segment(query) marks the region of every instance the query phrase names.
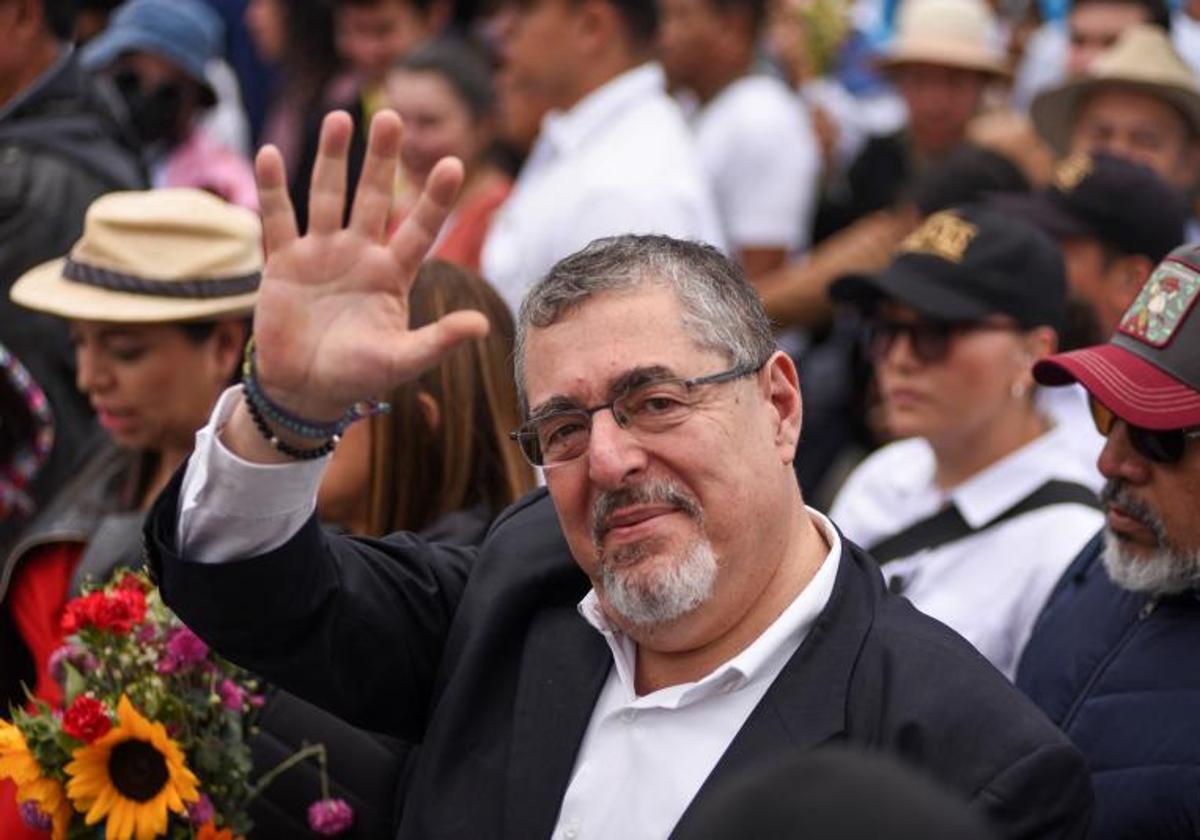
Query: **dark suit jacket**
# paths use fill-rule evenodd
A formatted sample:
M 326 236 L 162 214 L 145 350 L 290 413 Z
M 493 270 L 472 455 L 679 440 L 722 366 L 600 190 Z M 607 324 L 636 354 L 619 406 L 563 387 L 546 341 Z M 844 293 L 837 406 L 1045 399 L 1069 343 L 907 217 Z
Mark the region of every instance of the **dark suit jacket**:
M 479 552 L 432 545 L 404 533 L 373 541 L 327 535 L 312 520 L 283 547 L 260 557 L 215 565 L 192 562 L 175 551 L 178 476 L 147 520 L 147 553 L 169 605 L 215 648 L 284 687 L 357 723 L 423 745 L 407 794 L 400 838 L 549 838 L 584 731 L 612 661 L 608 647 L 575 609 L 590 584 L 571 559 L 545 491 L 536 492 L 500 516 Z M 885 592 L 877 567 L 865 553 L 847 543 L 830 601 L 803 643 L 728 748 L 680 823 L 686 824 L 713 786 L 760 762 L 837 740 L 894 753 L 959 793 L 1010 837 L 1081 837 L 1090 813 L 1091 791 L 1081 757 L 1038 711 L 958 635 Z

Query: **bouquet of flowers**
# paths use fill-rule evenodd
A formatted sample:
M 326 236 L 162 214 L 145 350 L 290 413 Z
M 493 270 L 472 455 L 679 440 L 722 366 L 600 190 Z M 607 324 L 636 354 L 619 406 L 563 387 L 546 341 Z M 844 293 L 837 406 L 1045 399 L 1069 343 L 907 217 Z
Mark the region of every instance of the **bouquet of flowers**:
M 248 803 L 285 765 L 275 769 L 256 785 L 251 783 L 251 756 L 246 740 L 255 710 L 263 703 L 258 684 L 247 672 L 218 657 L 163 604 L 157 590 L 145 576 L 124 571 L 108 585 L 68 602 L 62 621 L 67 643 L 52 656 L 49 669 L 64 688 L 65 708 L 60 712 L 39 700 L 32 711 L 14 710 L 11 724 L 0 719 L 0 777 L 13 780 L 22 817 L 32 827 L 50 832 L 54 840 L 69 838 L 208 840 L 234 840 L 249 831 Z M 348 828 L 353 816 L 345 802 L 328 798 L 328 792 L 309 810 L 310 824 L 321 835 L 332 836 Z M 324 770 L 324 750 L 320 745 L 302 750 L 283 763 L 288 766 L 315 755 Z

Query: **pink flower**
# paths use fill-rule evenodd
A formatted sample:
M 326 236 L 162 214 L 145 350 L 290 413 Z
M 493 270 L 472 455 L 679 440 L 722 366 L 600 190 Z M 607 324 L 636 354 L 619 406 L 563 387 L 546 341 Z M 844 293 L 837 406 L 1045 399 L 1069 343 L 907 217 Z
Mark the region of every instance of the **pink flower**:
M 336 798 L 318 800 L 311 804 L 308 810 L 308 824 L 313 831 L 323 837 L 334 837 L 345 832 L 354 824 L 354 814 L 352 808 L 346 801 Z
M 66 674 L 65 665 L 70 664 L 81 674 L 87 674 L 96 668 L 98 663 L 94 656 L 87 651 L 72 644 L 66 644 L 56 649 L 49 658 L 48 669 L 52 678 L 61 685 L 66 683 Z
M 198 827 L 212 820 L 215 814 L 215 810 L 211 800 L 206 794 L 201 793 L 199 799 L 194 803 L 188 806 L 188 819 L 193 826 Z
M 222 704 L 229 710 L 237 711 L 242 710 L 246 701 L 246 692 L 232 680 L 227 678 L 220 683 L 219 690 Z
M 181 627 L 172 633 L 166 644 L 166 652 L 157 665 L 157 669 L 160 673 L 171 674 L 200 664 L 206 661 L 209 651 L 208 645 L 187 627 Z

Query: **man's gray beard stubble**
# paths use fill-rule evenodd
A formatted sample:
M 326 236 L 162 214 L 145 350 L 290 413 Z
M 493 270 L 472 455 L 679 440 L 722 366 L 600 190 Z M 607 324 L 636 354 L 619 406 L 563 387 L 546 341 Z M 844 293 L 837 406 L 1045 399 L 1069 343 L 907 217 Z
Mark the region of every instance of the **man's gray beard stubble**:
M 1184 551 L 1173 544 L 1161 519 L 1148 507 L 1132 496 L 1119 481 L 1109 481 L 1102 492 L 1101 501 L 1106 504 L 1113 502 L 1152 531 L 1159 547 L 1149 556 L 1139 556 L 1127 550 L 1120 538 L 1106 526 L 1104 533 L 1104 549 L 1102 557 L 1105 569 L 1113 583 L 1125 590 L 1160 596 L 1177 594 L 1200 586 L 1200 550 Z
M 640 562 L 656 548 L 652 543 L 641 542 L 606 552 L 601 548 L 602 536 L 599 527 L 615 509 L 634 503 L 667 503 L 676 505 L 694 520 L 699 528 L 703 522 L 703 513 L 698 503 L 671 481 L 653 481 L 603 494 L 597 500 L 592 514 L 593 537 L 602 589 L 609 607 L 630 623 L 644 627 L 668 623 L 686 615 L 708 600 L 714 589 L 719 569 L 712 544 L 702 536 L 693 541 L 675 562 L 659 562 L 651 569 L 640 568 Z

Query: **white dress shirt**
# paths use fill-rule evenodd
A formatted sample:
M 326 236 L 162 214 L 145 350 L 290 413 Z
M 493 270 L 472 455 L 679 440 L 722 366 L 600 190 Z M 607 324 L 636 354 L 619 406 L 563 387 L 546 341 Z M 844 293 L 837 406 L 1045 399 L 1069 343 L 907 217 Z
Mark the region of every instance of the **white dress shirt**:
M 713 188 L 726 239 L 733 251 L 745 248 L 782 248 L 793 254 L 808 247 L 822 158 L 805 104 L 777 77 L 756 73 L 734 81 L 694 114 L 691 120 L 699 153 Z
M 709 184 L 680 109 L 666 93 L 663 71 L 652 62 L 626 72 L 587 96 L 566 113 L 550 113 L 543 122 L 540 135 L 515 184 L 512 194 L 493 219 L 482 253 L 482 272 L 515 311 L 529 286 L 543 277 L 556 262 L 597 238 L 627 233 L 658 233 L 725 246 Z
M 919 609 L 958 631 L 1010 679 L 1043 604 L 1068 564 L 1104 523 L 1100 511 L 1078 504 L 1060 504 L 1032 511 L 967 537 L 890 562 L 884 568 L 885 578 L 903 581 L 903 593 Z M 868 457 L 847 479 L 830 513 L 847 538 L 868 548 L 953 503 L 970 526 L 984 525 L 1050 480 L 1058 479 L 1092 486 L 1092 476 L 1083 470 L 1070 445 L 1071 429 L 1060 425 L 946 493 L 934 483 L 935 457 L 924 439 L 910 439 L 890 444 Z
M 698 681 L 637 696 L 634 686 L 637 646 L 606 620 L 593 591 L 579 603 L 580 614 L 606 639 L 615 661 L 592 713 L 559 814 L 554 840 L 666 838 L 766 691 L 807 636 L 808 631 L 830 599 L 843 549 L 838 532 L 820 512 L 808 510 L 831 548 L 811 581 L 778 618 L 746 649 Z M 312 512 L 321 475 L 328 460 L 257 466 L 235 456 L 219 441 L 218 433 L 241 395 L 240 385 L 224 392 L 208 424 L 199 434 L 182 486 L 179 539 L 182 552 L 190 561 L 221 562 L 271 551 L 295 534 Z
M 592 713 L 558 817 L 552 840 L 665 840 L 757 704 L 803 641 L 831 595 L 841 557 L 841 542 L 837 531 L 821 513 L 808 511 L 832 548 L 812 580 L 767 630 L 745 650 L 698 681 L 666 688 L 638 697 L 634 687 L 637 650 L 635 644 L 607 621 L 592 591 L 578 605 L 582 616 L 605 637 L 615 661 Z

